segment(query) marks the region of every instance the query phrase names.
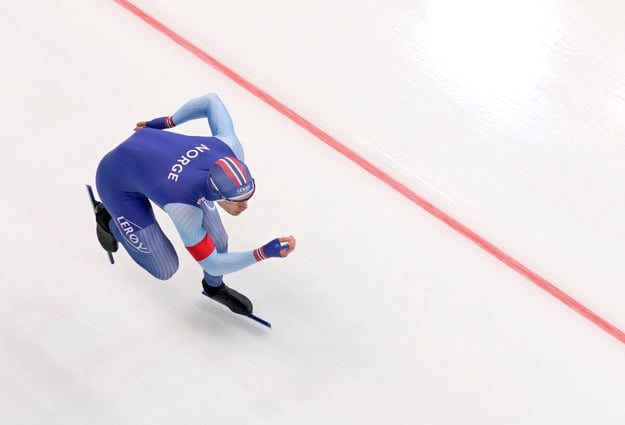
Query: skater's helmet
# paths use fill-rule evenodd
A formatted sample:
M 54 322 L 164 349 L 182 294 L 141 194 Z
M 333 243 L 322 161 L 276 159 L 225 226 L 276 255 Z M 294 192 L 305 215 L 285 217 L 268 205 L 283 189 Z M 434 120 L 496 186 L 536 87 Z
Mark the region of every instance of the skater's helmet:
M 228 156 L 219 159 L 211 166 L 209 175 L 207 178 L 207 184 L 209 199 L 214 201 L 225 200 L 233 202 L 245 202 L 254 194 L 255 188 L 255 183 L 250 173 L 248 168 L 244 163 L 233 156 Z

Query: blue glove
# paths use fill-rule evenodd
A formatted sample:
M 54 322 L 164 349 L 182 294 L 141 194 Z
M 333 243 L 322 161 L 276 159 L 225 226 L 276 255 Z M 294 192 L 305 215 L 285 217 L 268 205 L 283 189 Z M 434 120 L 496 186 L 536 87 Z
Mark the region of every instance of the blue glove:
M 259 248 L 254 251 L 254 256 L 258 262 L 259 261 L 272 257 L 281 257 L 280 251 L 286 249 L 290 247 L 288 243 L 281 243 L 278 238 L 276 238 Z
M 153 119 L 147 122 L 146 123 L 146 127 L 157 129 L 162 129 L 174 127 L 175 125 L 171 116 L 167 117 L 161 117 Z

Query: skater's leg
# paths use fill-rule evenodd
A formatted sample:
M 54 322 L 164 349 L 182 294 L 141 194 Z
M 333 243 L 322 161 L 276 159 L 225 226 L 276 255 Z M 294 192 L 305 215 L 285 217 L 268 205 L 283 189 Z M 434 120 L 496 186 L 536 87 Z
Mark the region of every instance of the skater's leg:
M 133 260 L 156 278 L 163 280 L 169 279 L 178 269 L 178 257 L 170 240 L 165 236 L 155 218 L 152 207 L 148 199 L 142 196 L 123 194 L 117 194 L 110 196 L 106 193 L 102 193 L 103 203 L 111 216 L 109 223 L 109 229 L 117 241 L 122 244 Z
M 164 280 L 170 278 L 176 271 L 178 267 L 178 258 L 172 244 L 162 231 L 155 218 L 152 206 L 148 198 L 131 190 L 125 178 L 120 171 L 118 165 L 123 159 L 118 151 L 113 151 L 105 156 L 98 166 L 96 173 L 96 186 L 102 202 L 111 217 L 108 223 L 109 230 L 118 242 L 122 244 L 133 260 L 156 278 Z
M 166 280 L 172 277 L 177 270 L 179 265 L 179 261 L 174 248 L 169 239 L 165 235 L 156 221 L 144 228 L 135 227 L 134 223 L 126 218 L 125 216 L 119 217 L 114 216 L 110 225 L 112 232 L 115 237 L 124 247 L 133 260 L 143 268 L 155 277 L 162 280 Z M 131 229 L 133 233 L 124 233 Z
M 204 277 L 202 284 L 206 295 L 216 301 L 226 306 L 234 313 L 245 315 L 250 315 L 253 311 L 253 306 L 251 301 L 244 295 L 226 285 L 223 281 L 223 276 L 215 276 L 204 272 Z M 206 200 L 202 205 L 203 214 L 203 226 L 212 239 L 216 246 L 217 252 L 222 253 L 227 252 L 228 248 L 228 235 L 222 223 L 215 203 Z
M 227 252 L 228 248 L 228 235 L 222 223 L 215 202 L 206 201 L 202 204 L 203 216 L 203 221 L 202 225 L 215 244 L 217 252 L 222 253 Z M 216 287 L 222 284 L 223 276 L 214 276 L 204 272 L 204 282 L 209 286 Z

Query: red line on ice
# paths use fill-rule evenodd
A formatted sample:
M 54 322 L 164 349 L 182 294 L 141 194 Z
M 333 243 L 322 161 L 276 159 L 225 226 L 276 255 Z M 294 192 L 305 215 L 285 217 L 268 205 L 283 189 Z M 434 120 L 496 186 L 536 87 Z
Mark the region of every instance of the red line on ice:
M 348 147 L 240 75 L 174 31 L 127 0 L 113 0 L 195 56 L 220 72 L 289 119 L 376 177 L 437 218 L 522 275 L 554 297 L 625 344 L 625 333 L 601 317 L 511 256 L 417 194 L 412 190 Z

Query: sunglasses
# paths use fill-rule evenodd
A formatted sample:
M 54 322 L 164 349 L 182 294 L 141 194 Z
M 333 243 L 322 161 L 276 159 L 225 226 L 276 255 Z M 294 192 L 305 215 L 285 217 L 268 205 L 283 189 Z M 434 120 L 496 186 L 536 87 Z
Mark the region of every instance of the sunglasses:
M 255 191 L 255 182 L 252 177 L 251 182 L 252 187 L 245 195 L 241 195 L 237 196 L 237 192 L 240 188 L 235 189 L 227 193 L 221 192 L 218 187 L 213 180 L 212 175 L 209 179 L 214 189 L 219 195 L 221 199 L 217 199 L 216 201 L 226 201 L 236 203 L 241 203 L 246 202 L 254 195 Z M 243 199 L 239 199 L 249 194 L 251 194 Z

